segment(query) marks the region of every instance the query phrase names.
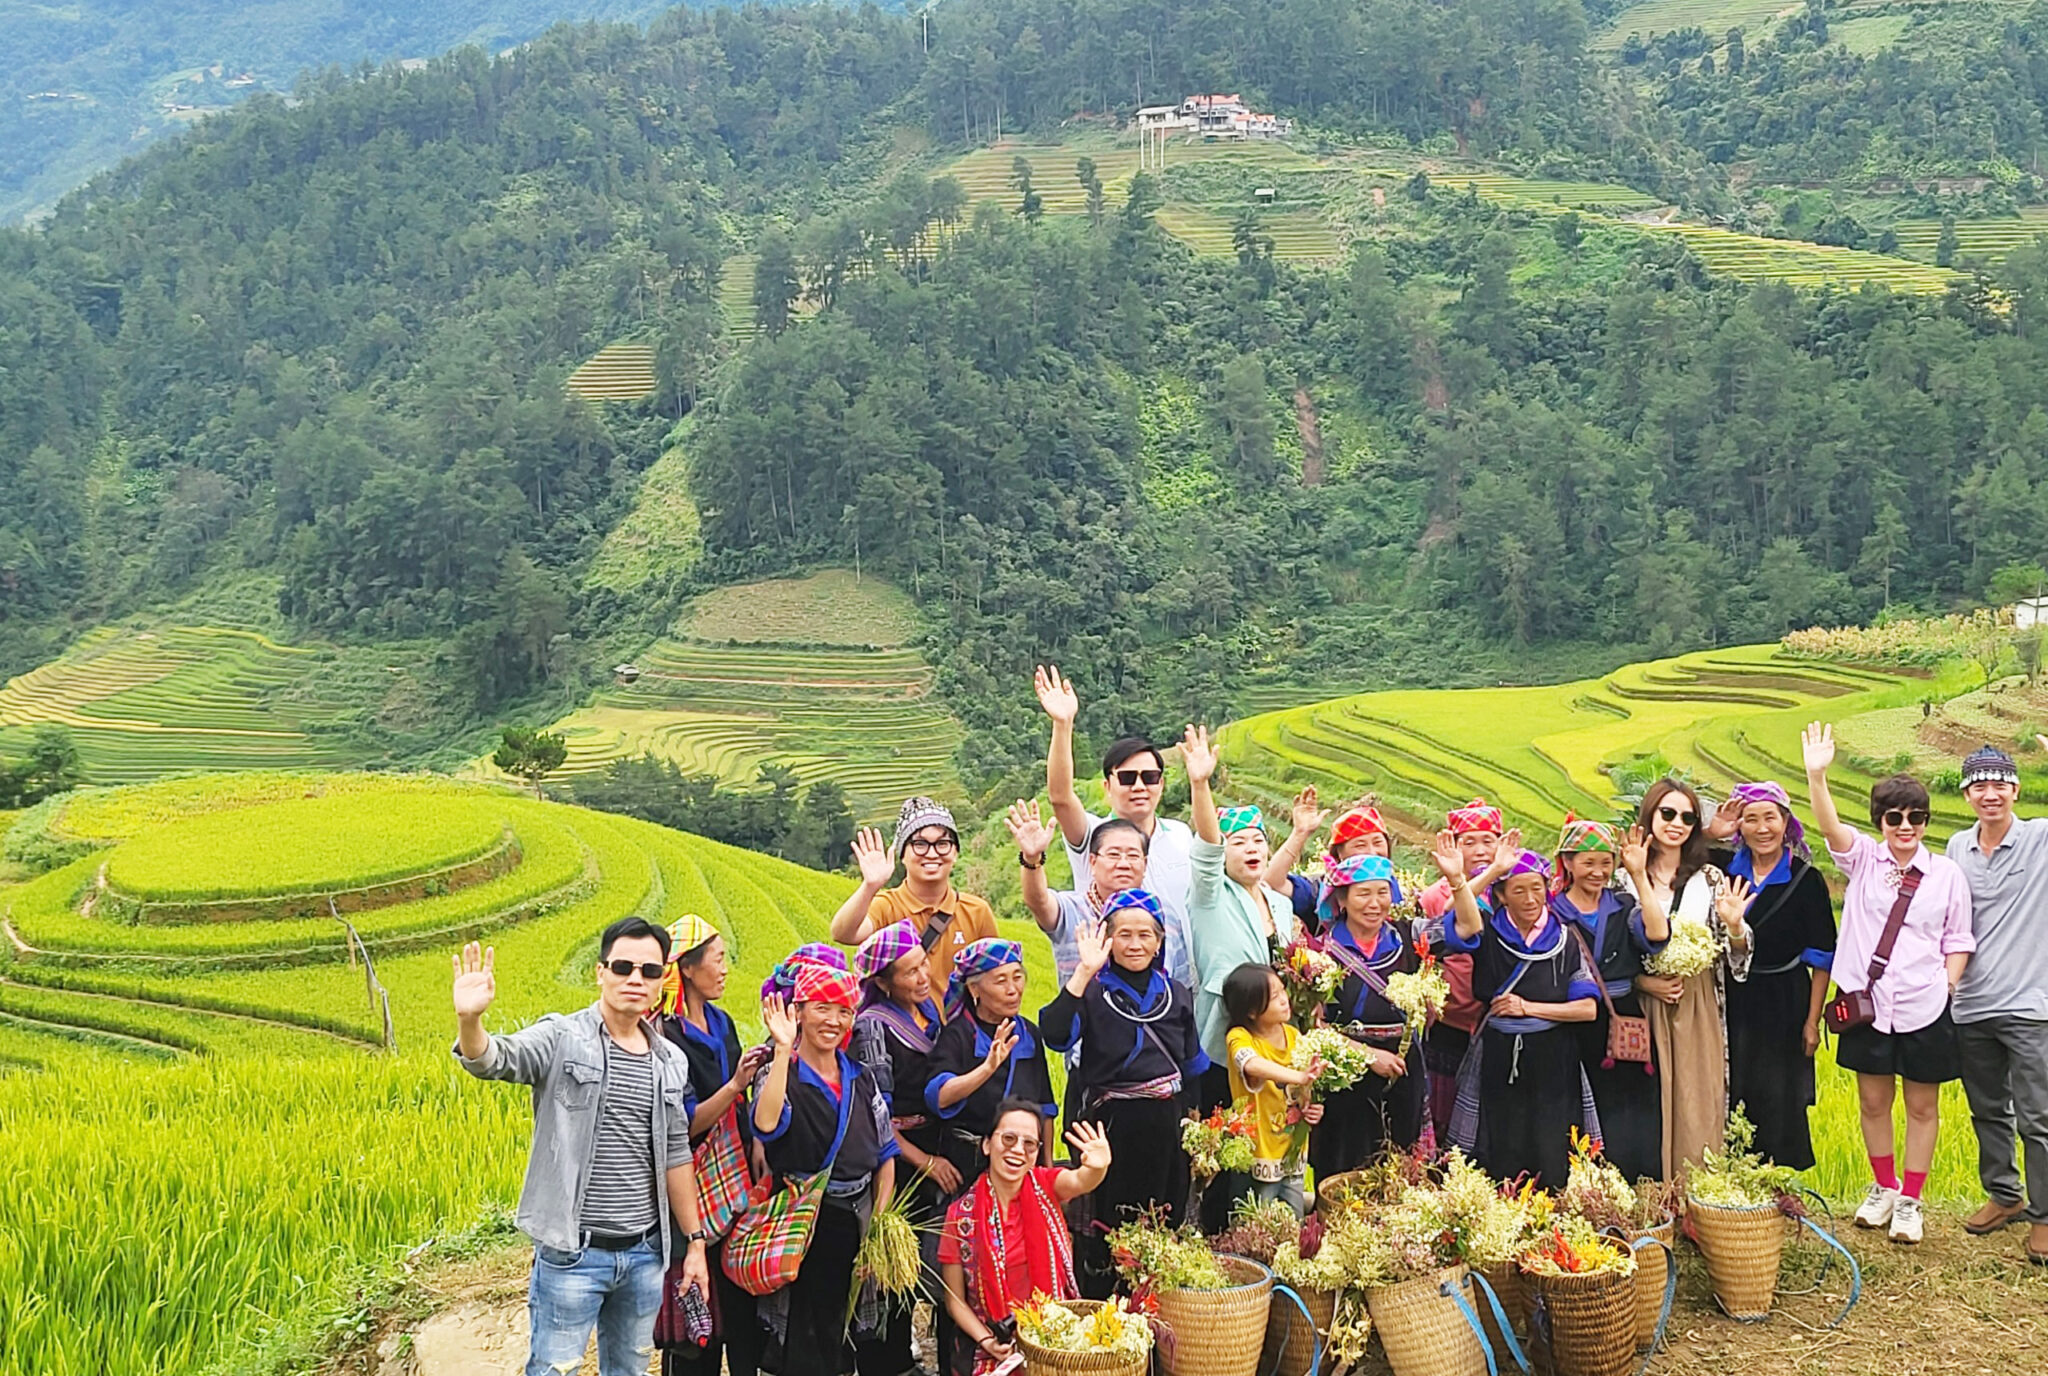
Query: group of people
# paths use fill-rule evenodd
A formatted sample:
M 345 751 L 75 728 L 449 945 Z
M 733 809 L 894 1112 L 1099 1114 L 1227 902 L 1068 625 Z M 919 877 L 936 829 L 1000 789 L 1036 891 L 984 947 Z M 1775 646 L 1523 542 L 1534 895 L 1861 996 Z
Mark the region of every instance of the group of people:
M 1107 1297 L 1115 1282 L 1105 1231 L 1143 1211 L 1178 1222 L 1195 1200 L 1181 1126 L 1188 1113 L 1231 1104 L 1251 1117 L 1254 1169 L 1201 1190 L 1202 1226 L 1215 1231 L 1244 1196 L 1305 1207 L 1306 1183 L 1399 1152 L 1462 1150 L 1496 1177 L 1562 1186 L 1574 1128 L 1631 1177 L 1676 1178 L 1723 1141 L 1731 1106 L 1747 1114 L 1759 1153 L 1794 1169 L 1815 1164 L 1808 1120 L 1824 1023 L 1837 1031 L 1836 1060 L 1854 1073 L 1873 1180 L 1856 1222 L 1916 1243 L 1943 1081 L 1964 1080 L 1987 1201 L 1964 1225 L 1983 1234 L 2025 1218 L 2031 1259 L 2048 1261 L 2048 820 L 2014 817 L 2019 778 L 2013 759 L 1988 745 L 1963 762 L 1963 792 L 1979 821 L 1930 855 L 1928 790 L 1902 774 L 1872 789 L 1869 835 L 1843 820 L 1827 787 L 1832 733 L 1816 723 L 1804 740 L 1810 810 L 1847 885 L 1839 917 L 1786 790 L 1772 782 L 1741 784 L 1713 811 L 1680 779 L 1654 783 L 1627 828 L 1569 819 L 1555 846 L 1539 854 L 1483 799 L 1453 810 L 1427 848 L 1437 879 L 1404 894 L 1385 819 L 1369 798 L 1329 816 L 1306 789 L 1277 848 L 1257 807 L 1217 803 L 1218 750 L 1199 726 L 1179 741 L 1191 820 L 1160 816 L 1169 763 L 1152 741 L 1118 740 L 1102 760 L 1107 816 L 1090 813 L 1074 788 L 1072 685 L 1046 668 L 1035 685 L 1051 724 L 1047 817 L 1035 800 L 1009 809 L 1025 910 L 1050 941 L 1059 986 L 1029 999 L 1022 946 L 999 935 L 990 903 L 952 884 L 962 838 L 948 809 L 925 797 L 905 802 L 891 838 L 863 829 L 852 848 L 862 881 L 819 941 L 792 951 L 759 992 L 766 1043 L 745 1048 L 727 1011 L 725 938 L 696 915 L 662 928 L 629 916 L 602 934 L 596 1004 L 501 1037 L 484 1033 L 493 955 L 472 945 L 456 958 L 457 1058 L 474 1075 L 532 1085 L 536 1138 L 516 1218 L 534 1242 L 530 1376 L 572 1368 L 596 1330 L 605 1376 L 645 1371 L 657 1347 L 666 1373 L 907 1376 L 917 1369 L 909 1304 L 858 1284 L 856 1259 L 869 1218 L 895 1201 L 925 1231 L 941 1376 L 984 1376 L 1012 1353 L 1014 1307 L 1037 1295 Z M 1343 973 L 1317 1020 L 1361 1044 L 1367 1073 L 1318 1103 L 1277 959 L 1304 933 Z M 814 1219 L 796 1235 L 800 1267 L 770 1290 L 730 1253 L 749 1200 L 823 1184 Z M 1388 980 L 1438 965 L 1451 996 L 1419 1038 Z M 1684 975 L 1657 972 L 1677 928 L 1707 929 L 1713 955 Z M 1064 845 L 1073 886 L 1055 891 L 1045 870 L 1054 843 Z M 1902 1160 L 1893 1144 L 1892 1105 L 1902 1083 L 1907 1118 Z

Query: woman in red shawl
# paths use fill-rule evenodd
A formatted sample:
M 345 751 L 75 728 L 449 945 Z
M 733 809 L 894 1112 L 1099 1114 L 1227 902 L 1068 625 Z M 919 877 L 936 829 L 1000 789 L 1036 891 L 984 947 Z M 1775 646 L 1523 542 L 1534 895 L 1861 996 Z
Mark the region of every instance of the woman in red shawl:
M 1039 1167 L 1041 1135 L 1050 1125 L 1039 1104 L 1013 1098 L 1000 1106 L 986 1144 L 988 1167 L 974 1187 L 949 1207 L 938 1250 L 946 1306 L 961 1335 L 961 1343 L 947 1357 L 952 1376 L 982 1376 L 1014 1351 L 1013 1307 L 1039 1297 L 1077 1299 L 1071 1240 L 1062 1205 L 1100 1186 L 1111 1162 L 1110 1144 L 1097 1126 L 1083 1121 L 1068 1131 L 1066 1140 L 1078 1151 L 1079 1168 Z

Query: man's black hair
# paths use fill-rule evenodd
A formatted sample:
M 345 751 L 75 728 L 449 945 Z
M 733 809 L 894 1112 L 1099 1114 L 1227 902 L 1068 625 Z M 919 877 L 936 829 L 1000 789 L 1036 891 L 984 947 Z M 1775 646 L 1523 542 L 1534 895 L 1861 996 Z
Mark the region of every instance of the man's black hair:
M 1099 854 L 1105 837 L 1123 831 L 1128 831 L 1136 837 L 1140 845 L 1141 853 L 1149 857 L 1149 836 L 1135 823 L 1123 818 L 1112 817 L 1101 822 L 1090 832 L 1085 849 L 1090 856 Z
M 665 962 L 670 950 L 670 934 L 666 929 L 639 916 L 626 916 L 615 921 L 604 929 L 600 939 L 599 963 L 609 961 L 613 946 L 620 938 L 651 937 L 658 942 Z
M 1149 753 L 1155 757 L 1163 772 L 1165 765 L 1163 750 L 1144 737 L 1131 736 L 1117 740 L 1108 747 L 1103 759 L 1103 776 L 1106 780 L 1114 771 L 1138 755 Z

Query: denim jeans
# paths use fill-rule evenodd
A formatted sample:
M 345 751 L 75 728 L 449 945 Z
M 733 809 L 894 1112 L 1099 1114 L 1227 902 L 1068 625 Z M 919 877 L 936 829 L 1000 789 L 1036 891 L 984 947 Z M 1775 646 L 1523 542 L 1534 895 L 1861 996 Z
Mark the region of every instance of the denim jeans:
M 580 1367 L 594 1328 L 597 1332 L 600 1376 L 646 1376 L 652 1360 L 654 1324 L 661 1304 L 664 1270 L 658 1237 L 621 1252 L 590 1248 L 575 1253 L 537 1246 L 529 1288 L 530 1352 L 524 1376 L 568 1376 Z
M 1279 1201 L 1287 1203 L 1298 1217 L 1304 1217 L 1306 1213 L 1306 1201 L 1303 1176 L 1295 1175 L 1280 1181 L 1258 1181 L 1253 1184 L 1252 1195 L 1261 1204 Z

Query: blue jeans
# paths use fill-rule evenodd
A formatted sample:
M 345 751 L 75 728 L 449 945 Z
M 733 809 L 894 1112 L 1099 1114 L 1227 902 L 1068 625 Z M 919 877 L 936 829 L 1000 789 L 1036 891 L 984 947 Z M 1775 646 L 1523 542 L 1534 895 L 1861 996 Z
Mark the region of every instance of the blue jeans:
M 652 1360 L 654 1327 L 663 1296 L 664 1270 L 657 1237 L 618 1253 L 591 1247 L 576 1253 L 537 1246 L 529 1288 L 530 1352 L 524 1376 L 569 1376 L 580 1367 L 594 1328 L 597 1332 L 600 1376 L 646 1376 Z

